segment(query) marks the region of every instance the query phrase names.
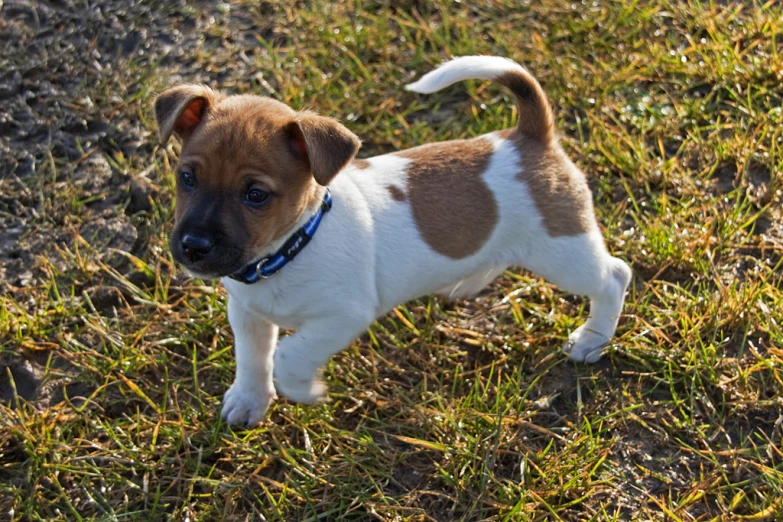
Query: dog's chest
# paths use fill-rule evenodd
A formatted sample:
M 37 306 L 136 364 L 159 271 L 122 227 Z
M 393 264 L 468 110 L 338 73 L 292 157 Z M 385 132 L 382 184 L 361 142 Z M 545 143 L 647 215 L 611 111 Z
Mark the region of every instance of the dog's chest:
M 299 295 L 303 289 L 299 289 L 297 284 L 283 285 L 282 277 L 278 279 L 262 280 L 254 284 L 250 285 L 228 279 L 221 281 L 228 292 L 230 299 L 240 303 L 243 309 L 252 314 L 258 316 L 279 326 L 286 329 L 294 329 L 300 326 L 303 321 L 302 317 L 307 313 L 302 308 L 303 296 Z

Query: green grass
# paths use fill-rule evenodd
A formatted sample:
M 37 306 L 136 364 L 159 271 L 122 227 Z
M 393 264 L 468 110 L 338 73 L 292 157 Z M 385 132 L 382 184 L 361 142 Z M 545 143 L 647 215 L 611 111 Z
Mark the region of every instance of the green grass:
M 763 520 L 783 519 L 783 326 L 781 186 L 783 10 L 773 2 L 742 5 L 704 2 L 632 1 L 593 3 L 488 1 L 476 2 L 400 2 L 401 8 L 362 2 L 306 3 L 233 1 L 210 22 L 197 8 L 149 2 L 159 17 L 199 19 L 204 41 L 179 61 L 160 62 L 162 55 L 122 60 L 104 83 L 80 86 L 102 111 L 119 111 L 147 131 L 146 146 L 130 157 L 103 147 L 117 180 L 145 173 L 161 187 L 151 209 L 131 217 L 139 236 L 132 257 L 110 252 L 90 238 L 72 240 L 57 256 L 35 258 L 41 282 L 0 296 L 0 349 L 4 357 L 21 354 L 43 366 L 47 399 L 0 404 L 0 512 L 14 520 Z M 329 403 L 305 407 L 279 400 L 257 430 L 230 429 L 219 418 L 220 399 L 232 380 L 234 363 L 223 290 L 179 275 L 166 247 L 173 216 L 171 169 L 178 151 L 176 144 L 157 147 L 150 100 L 178 71 L 186 81 L 201 73 L 226 91 L 260 93 L 340 119 L 363 139 L 362 157 L 428 142 L 472 136 L 513 125 L 516 117 L 510 95 L 489 82 L 469 82 L 426 97 L 405 92 L 401 87 L 450 56 L 479 53 L 508 56 L 526 65 L 540 80 L 555 106 L 565 148 L 588 176 L 609 249 L 632 264 L 635 274 L 614 345 L 596 366 L 573 364 L 558 350 L 570 331 L 587 318 L 586 303 L 521 270 L 509 271 L 477 299 L 447 303 L 431 297 L 402 305 L 332 361 L 327 371 Z M 73 231 L 94 211 L 69 177 L 76 165 L 52 155 L 22 182 L 39 207 L 25 234 L 54 229 Z M 238 38 L 230 13 L 250 13 L 252 40 Z M 95 287 L 121 289 L 112 307 L 95 304 Z M 129 199 L 125 195 L 107 207 L 121 213 Z

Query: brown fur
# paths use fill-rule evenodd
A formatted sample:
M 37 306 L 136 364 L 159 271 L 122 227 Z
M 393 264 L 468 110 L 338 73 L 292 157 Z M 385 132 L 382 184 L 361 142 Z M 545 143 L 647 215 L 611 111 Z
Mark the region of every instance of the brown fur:
M 267 245 L 287 233 L 305 212 L 319 204 L 324 190 L 320 185 L 326 184 L 351 160 L 359 145 L 359 139 L 335 121 L 306 111 L 298 113 L 281 103 L 269 98 L 253 96 L 233 96 L 216 103 L 218 96 L 204 87 L 182 86 L 163 93 L 156 101 L 156 111 L 162 139 L 173 131 L 184 139 L 178 172 L 185 169 L 194 174 L 197 188 L 190 190 L 183 188 L 179 175 L 175 214 L 177 225 L 172 241 L 182 226 L 203 230 L 220 229 L 221 237 L 233 236 L 226 240 L 242 250 L 236 255 L 226 255 L 225 263 L 239 266 L 248 263 Z M 259 209 L 245 204 L 245 195 L 252 186 L 273 194 L 268 203 Z M 194 100 L 203 100 L 204 106 L 198 108 L 199 118 L 194 127 L 187 126 L 194 121 L 190 109 Z
M 498 220 L 498 207 L 493 195 L 481 176 L 486 169 L 493 151 L 492 144 L 482 137 L 468 140 L 457 140 L 426 145 L 395 153 L 412 161 L 407 170 L 407 191 L 416 225 L 425 241 L 437 252 L 456 260 L 476 253 L 489 238 Z
M 200 124 L 206 110 L 223 99 L 224 95 L 217 93 L 205 85 L 181 85 L 167 90 L 155 99 L 154 108 L 159 130 L 159 139 L 162 144 L 169 139 L 172 133 L 177 133 L 182 139 L 187 139 L 195 128 Z
M 333 119 L 322 116 L 310 111 L 301 111 L 296 123 L 304 139 L 307 151 L 306 155 L 314 177 L 319 184 L 326 186 L 353 158 L 360 146 L 360 142 L 357 136 Z
M 497 80 L 510 89 L 515 96 L 518 108 L 518 118 L 517 129 L 521 134 L 546 144 L 553 140 L 555 135 L 554 116 L 545 93 L 536 79 L 527 72 L 513 71 L 505 74 Z
M 506 129 L 497 133 L 503 138 L 511 141 L 516 147 L 521 157 L 522 169 L 516 178 L 526 184 L 536 207 L 542 217 L 543 225 L 551 237 L 580 235 L 596 227 L 591 194 L 584 176 L 570 161 L 556 142 L 545 144 L 522 134 L 516 129 Z
M 390 185 L 386 187 L 388 191 L 393 199 L 399 202 L 404 202 L 407 198 L 403 190 L 395 186 Z
M 244 246 L 247 256 L 251 257 L 272 240 L 280 238 L 317 199 L 316 186 L 306 163 L 289 152 L 288 137 L 283 130 L 295 117 L 295 112 L 281 103 L 269 98 L 243 97 L 230 97 L 222 104 L 216 107 L 214 112 L 184 145 L 181 153 L 180 168 L 196 166 L 195 173 L 201 191 L 215 198 L 226 198 L 232 201 L 224 208 L 237 207 L 223 214 L 223 227 L 239 227 L 249 239 Z M 251 184 L 275 195 L 265 207 L 256 209 L 242 204 L 242 198 Z M 189 206 L 192 195 L 181 187 L 177 194 L 177 214 L 181 215 Z M 191 210 L 197 213 L 202 210 L 197 206 Z
M 371 166 L 371 162 L 366 159 L 357 158 L 357 159 L 352 160 L 351 165 L 360 170 L 364 170 L 370 167 Z

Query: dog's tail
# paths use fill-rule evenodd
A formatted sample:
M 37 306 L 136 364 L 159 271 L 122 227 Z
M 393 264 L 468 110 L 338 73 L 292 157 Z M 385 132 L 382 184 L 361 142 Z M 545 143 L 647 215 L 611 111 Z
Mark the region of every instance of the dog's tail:
M 516 99 L 519 114 L 517 127 L 519 132 L 545 143 L 554 139 L 554 116 L 545 93 L 536 79 L 523 67 L 510 59 L 494 56 L 462 56 L 441 64 L 438 68 L 426 74 L 416 82 L 406 86 L 407 90 L 422 93 L 433 93 L 459 81 L 470 79 L 496 80 L 511 90 Z

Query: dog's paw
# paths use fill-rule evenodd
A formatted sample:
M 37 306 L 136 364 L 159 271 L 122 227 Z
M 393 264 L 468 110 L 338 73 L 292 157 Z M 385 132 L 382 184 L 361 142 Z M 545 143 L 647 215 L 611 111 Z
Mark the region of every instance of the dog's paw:
M 253 389 L 239 385 L 235 382 L 229 389 L 224 396 L 221 416 L 228 424 L 235 425 L 244 425 L 253 426 L 259 423 L 264 418 L 269 407 L 275 396 L 274 392 L 269 392 Z
M 293 362 L 284 357 L 278 357 L 276 352 L 274 368 L 274 380 L 277 391 L 282 395 L 295 402 L 307 404 L 311 404 L 324 399 L 327 391 L 327 387 L 324 382 L 319 379 L 318 372 L 310 373 L 302 373 L 301 368 L 296 366 Z
M 568 340 L 563 347 L 564 351 L 568 354 L 571 359 L 578 362 L 594 363 L 600 360 L 604 350 L 609 344 L 610 339 L 603 335 L 597 332 L 587 328 L 583 325 L 577 329 L 570 335 Z

